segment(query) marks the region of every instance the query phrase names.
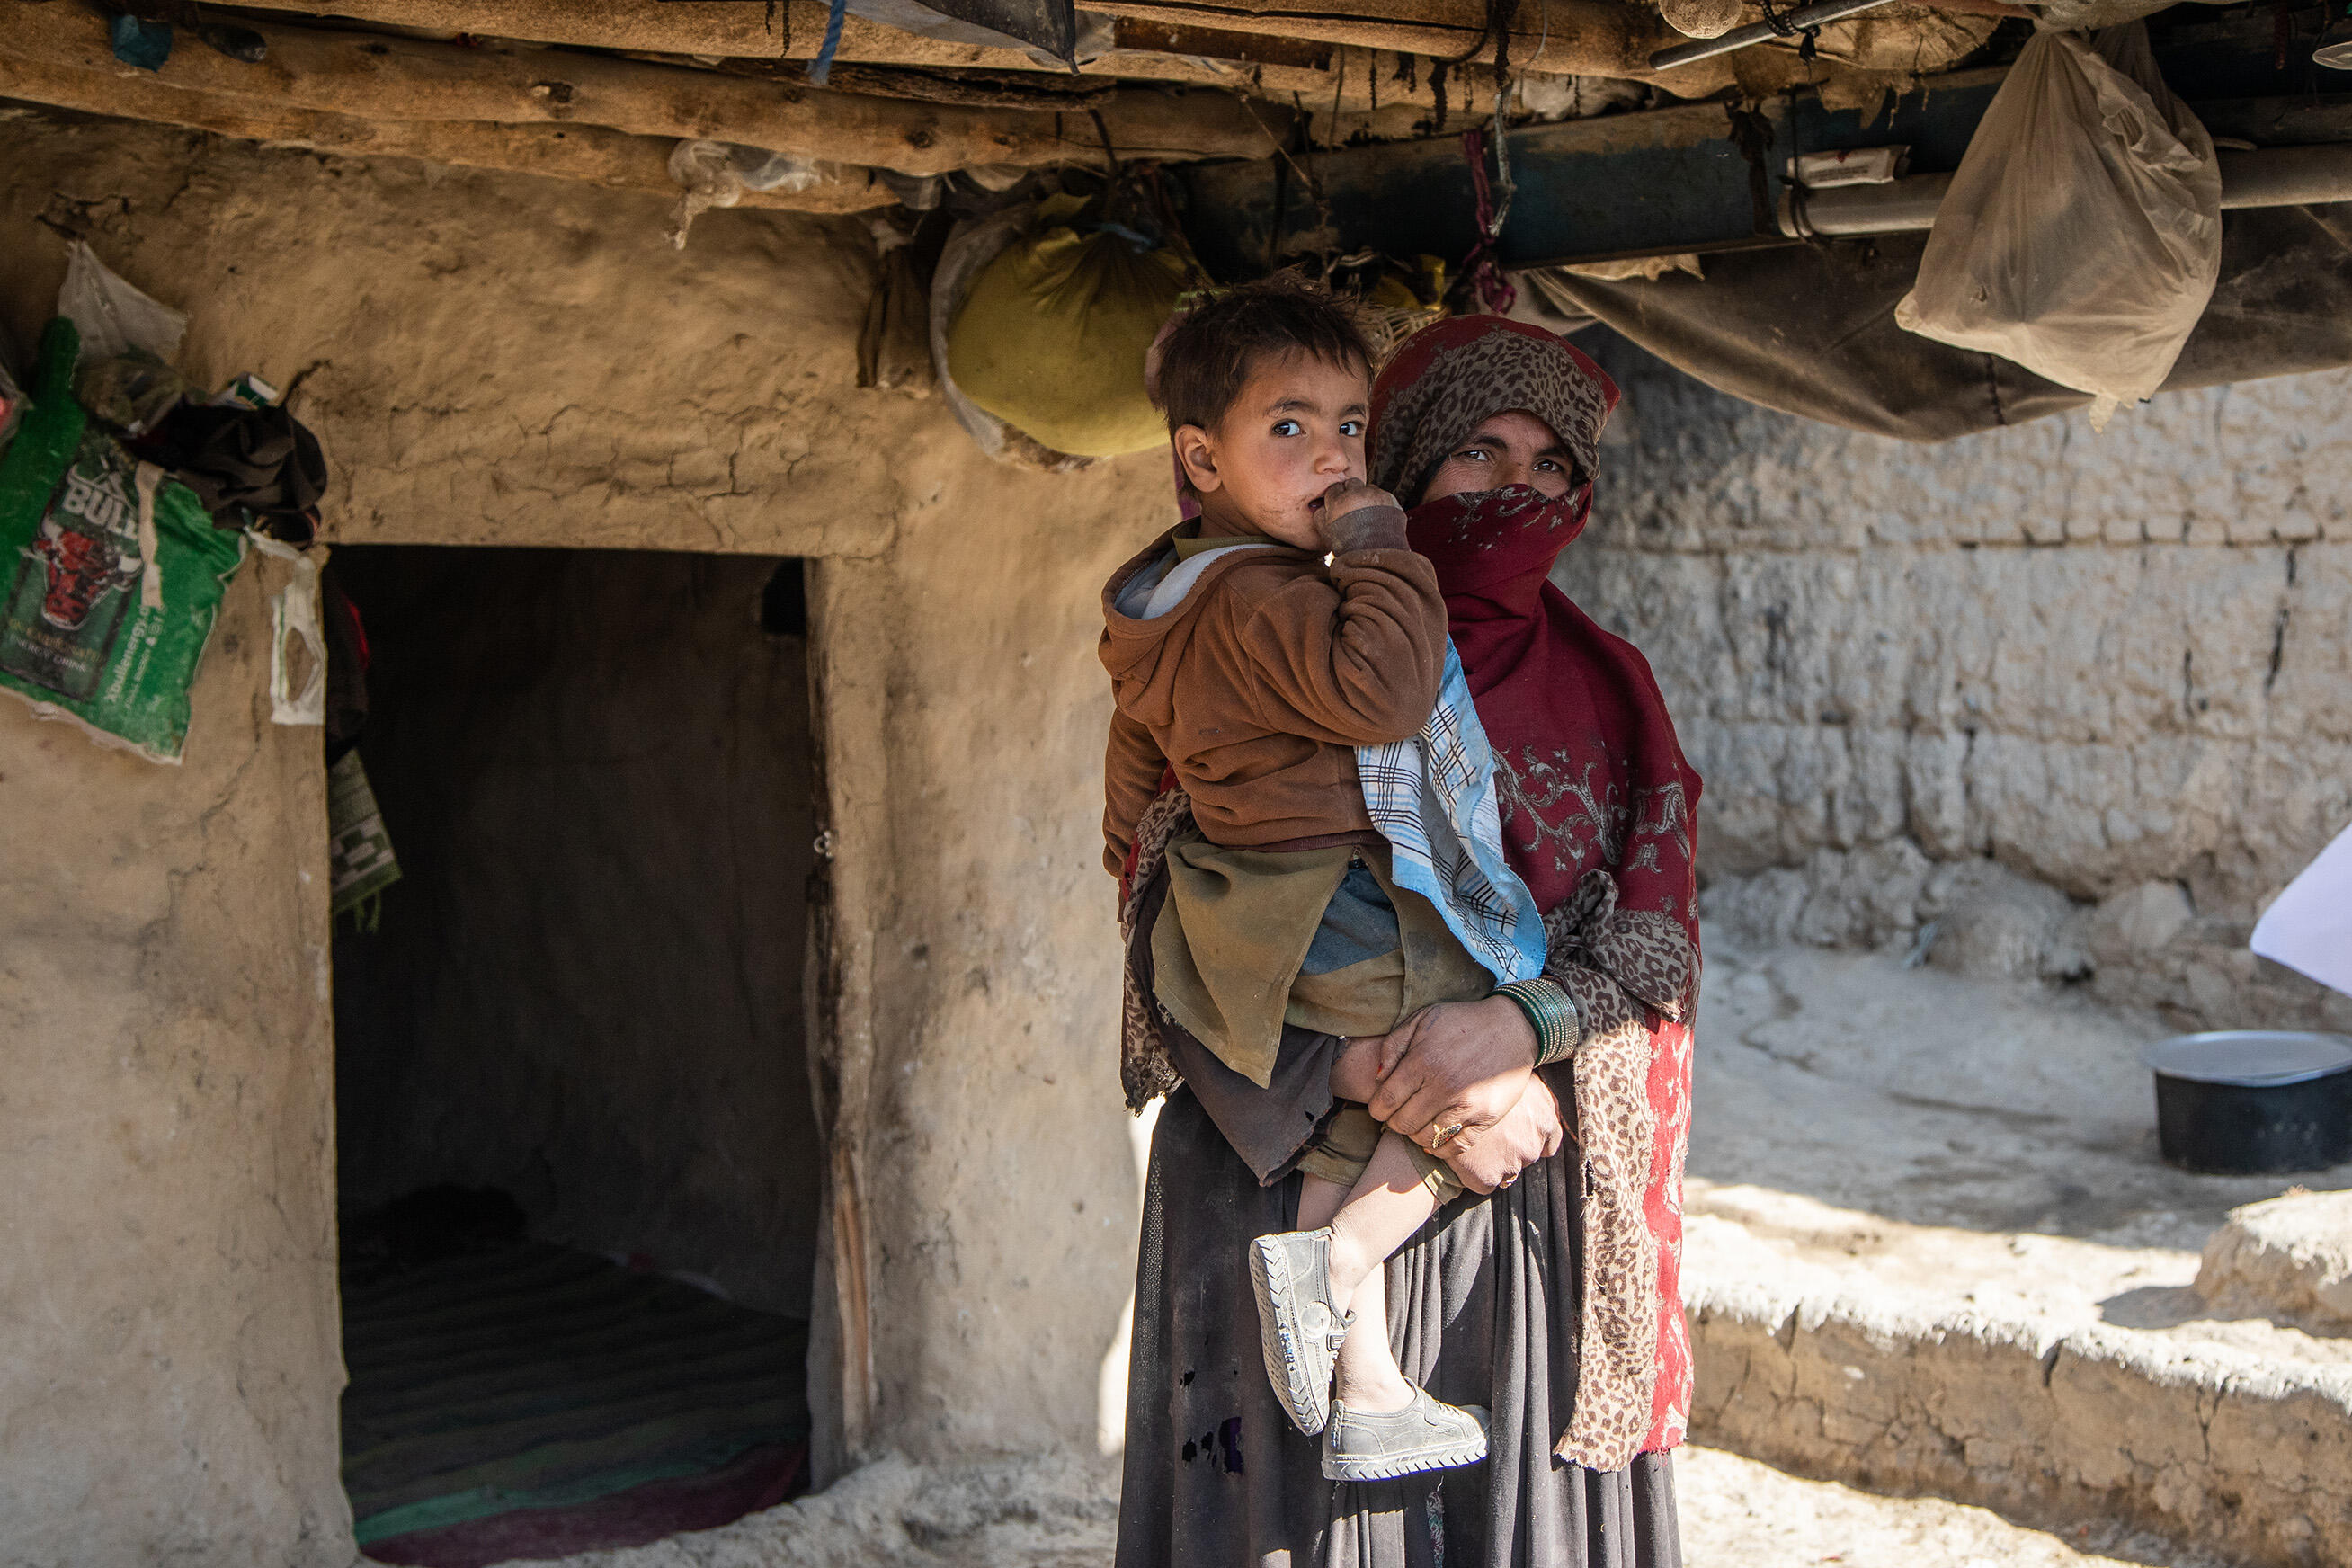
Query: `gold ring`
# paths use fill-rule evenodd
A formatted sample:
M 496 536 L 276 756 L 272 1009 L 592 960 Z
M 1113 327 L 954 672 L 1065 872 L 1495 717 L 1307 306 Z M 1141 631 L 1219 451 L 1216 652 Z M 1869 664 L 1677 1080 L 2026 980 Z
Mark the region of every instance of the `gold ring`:
M 1459 1135 L 1464 1128 L 1464 1123 L 1455 1123 L 1444 1127 L 1433 1128 L 1431 1148 L 1433 1153 L 1445 1142 Z

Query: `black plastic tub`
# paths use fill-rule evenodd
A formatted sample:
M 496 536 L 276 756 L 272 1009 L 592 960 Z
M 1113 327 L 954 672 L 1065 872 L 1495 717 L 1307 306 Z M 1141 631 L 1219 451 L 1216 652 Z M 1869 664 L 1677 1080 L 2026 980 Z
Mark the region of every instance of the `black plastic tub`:
M 2154 1071 L 2161 1154 L 2167 1162 L 2194 1173 L 2266 1174 L 2317 1171 L 2352 1160 L 2352 1037 L 2323 1033 L 2250 1030 L 2211 1032 L 2174 1037 L 2145 1048 L 2141 1059 Z

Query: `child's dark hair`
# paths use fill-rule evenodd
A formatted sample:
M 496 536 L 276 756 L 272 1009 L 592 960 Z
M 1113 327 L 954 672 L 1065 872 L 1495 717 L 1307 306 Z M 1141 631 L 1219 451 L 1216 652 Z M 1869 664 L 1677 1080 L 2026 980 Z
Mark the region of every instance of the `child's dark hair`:
M 1231 406 L 1262 356 L 1300 352 L 1328 363 L 1360 367 L 1369 377 L 1374 355 L 1353 306 L 1291 272 L 1280 274 L 1241 285 L 1204 300 L 1178 321 L 1160 345 L 1152 394 L 1172 433 L 1186 425 L 1213 428 Z

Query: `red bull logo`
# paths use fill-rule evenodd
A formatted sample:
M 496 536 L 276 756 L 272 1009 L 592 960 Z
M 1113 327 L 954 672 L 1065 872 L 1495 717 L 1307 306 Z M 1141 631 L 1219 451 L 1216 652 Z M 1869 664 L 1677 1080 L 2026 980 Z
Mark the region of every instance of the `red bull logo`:
M 79 630 L 88 619 L 93 608 L 107 593 L 138 579 L 141 563 L 126 556 L 114 538 L 67 530 L 52 518 L 45 519 L 27 552 L 40 562 L 47 580 L 39 611 L 41 621 L 62 631 Z

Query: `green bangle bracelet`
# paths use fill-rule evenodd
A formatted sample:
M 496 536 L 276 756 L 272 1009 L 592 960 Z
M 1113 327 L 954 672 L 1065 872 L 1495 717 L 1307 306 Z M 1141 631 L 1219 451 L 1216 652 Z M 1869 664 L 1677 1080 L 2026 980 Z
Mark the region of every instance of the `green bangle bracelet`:
M 1497 988 L 1496 994 L 1507 996 L 1528 1020 L 1538 1037 L 1537 1068 L 1548 1066 L 1570 1056 L 1580 1039 L 1581 1028 L 1570 996 L 1555 982 L 1540 977 L 1533 980 L 1510 983 Z
M 1545 1047 L 1544 1021 L 1536 1005 L 1507 985 L 1498 989 L 1494 994 L 1509 1000 L 1527 1021 L 1538 1042 L 1535 1067 L 1542 1066 Z

